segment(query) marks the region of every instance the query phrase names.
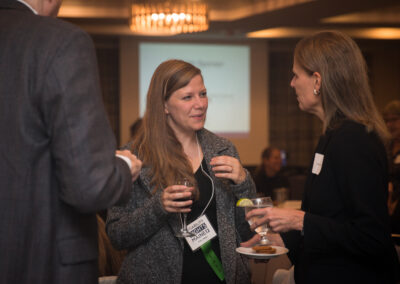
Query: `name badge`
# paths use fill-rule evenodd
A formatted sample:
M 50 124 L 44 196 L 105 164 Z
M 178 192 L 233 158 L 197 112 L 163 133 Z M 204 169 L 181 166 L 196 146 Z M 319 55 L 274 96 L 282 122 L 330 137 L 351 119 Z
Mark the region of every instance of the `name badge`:
M 321 171 L 323 163 L 324 155 L 317 153 L 315 155 L 312 171 L 313 174 L 319 175 L 320 171 Z
M 208 241 L 212 239 L 217 236 L 217 235 L 211 224 L 205 214 L 191 223 L 187 225 L 188 231 L 195 234 L 195 236 L 191 237 L 187 237 L 185 238 L 192 251 L 195 251 Z

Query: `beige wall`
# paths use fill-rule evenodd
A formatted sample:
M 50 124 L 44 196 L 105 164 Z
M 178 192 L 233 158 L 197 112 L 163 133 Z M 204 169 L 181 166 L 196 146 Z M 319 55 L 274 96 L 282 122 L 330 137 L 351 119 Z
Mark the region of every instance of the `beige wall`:
M 129 139 L 130 134 L 129 129 L 130 125 L 139 117 L 139 109 L 138 86 L 138 47 L 137 42 L 129 38 L 121 38 L 120 43 L 120 131 L 121 145 L 125 144 Z
M 251 49 L 251 72 L 250 76 L 251 80 L 251 102 L 250 135 L 246 138 L 234 138 L 230 139 L 236 146 L 241 157 L 242 163 L 246 165 L 255 165 L 259 163 L 262 150 L 266 147 L 268 139 L 268 115 L 267 111 L 268 97 L 268 76 L 267 71 L 268 61 L 268 45 L 264 42 L 254 42 L 249 42 Z M 120 40 L 120 77 L 120 127 L 121 131 L 120 135 L 122 144 L 126 143 L 129 139 L 129 126 L 139 117 L 138 80 L 138 47 L 139 39 L 131 37 L 122 37 Z

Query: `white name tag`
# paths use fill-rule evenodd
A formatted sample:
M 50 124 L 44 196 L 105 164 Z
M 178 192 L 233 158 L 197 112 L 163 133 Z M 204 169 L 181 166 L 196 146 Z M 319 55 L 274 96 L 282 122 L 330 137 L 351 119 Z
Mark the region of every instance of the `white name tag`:
M 188 231 L 195 234 L 195 236 L 191 237 L 187 237 L 185 238 L 191 249 L 194 251 L 201 247 L 203 244 L 217 236 L 217 235 L 211 224 L 205 214 L 191 223 L 187 225 Z
M 320 171 L 321 171 L 323 163 L 324 155 L 317 153 L 315 155 L 312 171 L 313 174 L 319 175 Z

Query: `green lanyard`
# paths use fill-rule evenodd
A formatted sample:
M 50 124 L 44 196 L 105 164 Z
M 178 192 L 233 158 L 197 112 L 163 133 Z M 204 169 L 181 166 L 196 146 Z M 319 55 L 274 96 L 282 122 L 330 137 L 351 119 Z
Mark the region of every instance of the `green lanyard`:
M 211 245 L 211 241 L 208 241 L 200 247 L 208 263 L 211 267 L 217 276 L 222 282 L 225 279 L 223 269 L 221 262 L 218 258 L 214 251 L 212 250 Z

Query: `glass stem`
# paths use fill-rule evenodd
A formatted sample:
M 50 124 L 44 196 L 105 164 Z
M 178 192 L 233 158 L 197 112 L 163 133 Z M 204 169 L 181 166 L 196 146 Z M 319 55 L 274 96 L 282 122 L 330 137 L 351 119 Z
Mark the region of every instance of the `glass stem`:
M 187 232 L 187 213 L 182 213 L 183 215 L 183 231 L 186 232 Z

